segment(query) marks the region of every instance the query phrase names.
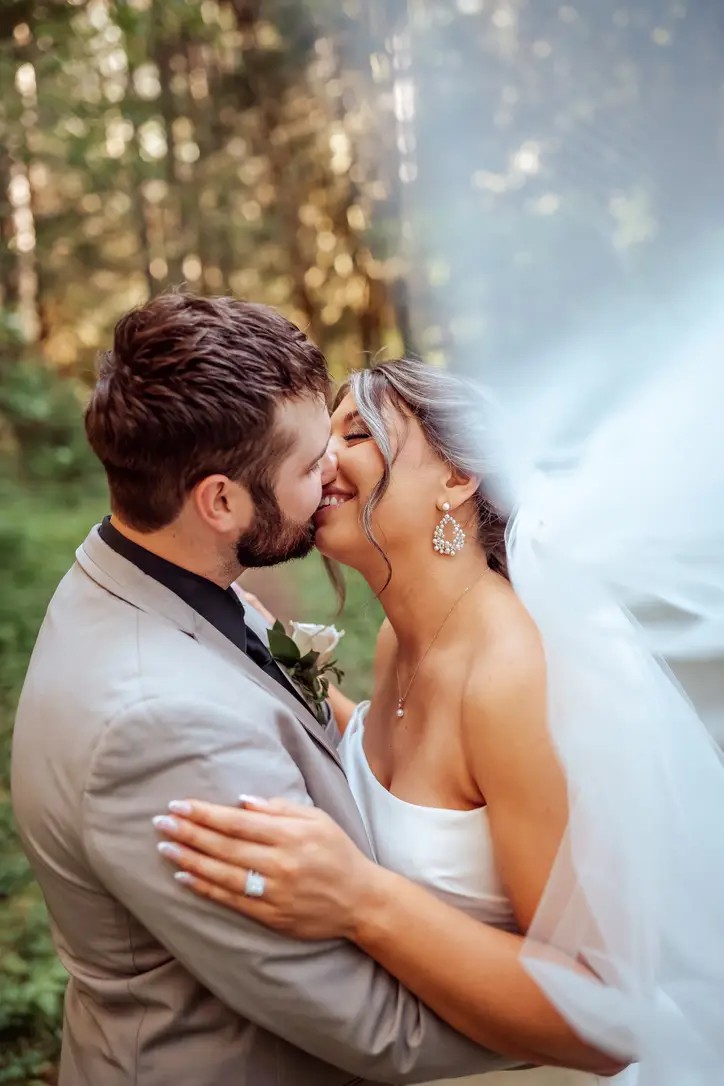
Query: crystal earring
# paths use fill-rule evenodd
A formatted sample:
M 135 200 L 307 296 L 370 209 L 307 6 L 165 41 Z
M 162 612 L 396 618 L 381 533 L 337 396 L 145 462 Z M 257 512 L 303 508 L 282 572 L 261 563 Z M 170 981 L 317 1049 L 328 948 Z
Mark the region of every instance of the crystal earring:
M 453 556 L 463 549 L 466 539 L 465 533 L 459 523 L 450 513 L 450 503 L 446 501 L 440 507 L 443 514 L 433 533 L 433 548 L 439 554 L 447 556 Z M 445 533 L 448 527 L 452 535 L 448 538 Z

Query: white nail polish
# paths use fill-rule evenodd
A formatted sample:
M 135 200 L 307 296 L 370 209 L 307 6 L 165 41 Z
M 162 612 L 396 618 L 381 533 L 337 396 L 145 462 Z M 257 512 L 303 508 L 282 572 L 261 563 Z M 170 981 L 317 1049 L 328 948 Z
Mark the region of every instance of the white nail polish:
M 159 853 L 165 857 L 169 858 L 176 859 L 180 856 L 181 852 L 180 848 L 176 845 L 170 842 L 162 841 L 156 846 Z
M 190 816 L 193 812 L 192 804 L 187 801 L 182 801 L 174 800 L 168 803 L 168 810 L 175 814 L 186 816 Z

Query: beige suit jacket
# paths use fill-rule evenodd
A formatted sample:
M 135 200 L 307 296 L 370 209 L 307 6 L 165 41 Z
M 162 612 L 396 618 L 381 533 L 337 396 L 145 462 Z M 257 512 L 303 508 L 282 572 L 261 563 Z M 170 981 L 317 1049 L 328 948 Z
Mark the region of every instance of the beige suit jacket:
M 481 1050 L 452 1031 L 380 967 L 347 942 L 294 942 L 182 889 L 158 854 L 151 820 L 171 799 L 193 796 L 233 805 L 240 793 L 284 796 L 324 808 L 368 855 L 371 850 L 337 755 L 335 738 L 300 703 L 178 597 L 109 548 L 93 528 L 51 602 L 32 657 L 17 713 L 12 766 L 13 801 L 20 835 L 49 907 L 57 950 L 70 975 L 66 1000 L 60 1086 L 343 1086 L 368 1080 L 402 1084 L 505 1067 L 508 1061 Z

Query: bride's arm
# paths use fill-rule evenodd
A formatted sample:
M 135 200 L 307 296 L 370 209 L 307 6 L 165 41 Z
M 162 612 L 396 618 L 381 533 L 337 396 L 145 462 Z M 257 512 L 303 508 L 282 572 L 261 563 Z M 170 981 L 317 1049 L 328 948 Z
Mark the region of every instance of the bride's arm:
M 327 697 L 327 699 L 330 705 L 340 734 L 344 734 L 354 711 L 356 703 L 346 695 L 336 686 L 330 682 Z
M 527 933 L 558 853 L 568 820 L 567 782 L 555 752 L 547 722 L 546 661 L 536 628 L 525 615 L 519 625 L 499 634 L 494 650 L 487 654 L 485 669 L 474 668 L 463 698 L 463 734 L 467 759 L 475 782 L 485 798 L 497 870 L 513 908 L 519 929 Z
M 559 1063 L 608 1074 L 620 1070 L 620 1065 L 596 1052 L 575 1036 L 521 964 L 522 936 L 499 931 L 463 915 L 409 882 L 379 868 L 355 907 L 351 938 L 401 980 L 451 1024 L 479 1042 L 524 1057 Z M 535 630 L 499 642 L 483 673 L 477 669 L 464 697 L 464 733 L 467 755 L 477 784 L 486 801 L 497 867 L 522 933 L 528 930 L 568 821 L 565 780 L 552 748 L 546 723 L 545 664 Z M 546 947 L 544 954 L 564 967 L 591 975 L 564 955 Z
M 544 996 L 520 962 L 523 937 L 485 925 L 448 906 L 418 886 L 368 860 L 332 820 L 318 809 L 297 807 L 280 800 L 268 802 L 247 798 L 247 809 L 239 810 L 189 800 L 172 806 L 177 828 L 163 827 L 163 834 L 178 843 L 176 855 L 165 855 L 182 870 L 179 874 L 191 890 L 290 935 L 306 939 L 349 938 L 382 964 L 450 1024 L 485 1047 L 527 1062 L 554 1064 L 614 1075 L 622 1067 L 578 1038 Z M 248 870 L 260 871 L 267 881 L 262 898 L 245 896 Z M 559 952 L 544 949 L 550 960 L 570 969 L 584 971 Z
M 591 1047 L 571 1030 L 521 964 L 522 936 L 485 925 L 449 906 L 420 887 L 385 869 L 379 868 L 360 898 L 348 936 L 455 1028 L 483 1046 L 528 1062 L 570 1067 L 603 1075 L 617 1074 L 624 1065 Z M 547 959 L 565 968 L 585 972 L 560 953 L 545 947 Z

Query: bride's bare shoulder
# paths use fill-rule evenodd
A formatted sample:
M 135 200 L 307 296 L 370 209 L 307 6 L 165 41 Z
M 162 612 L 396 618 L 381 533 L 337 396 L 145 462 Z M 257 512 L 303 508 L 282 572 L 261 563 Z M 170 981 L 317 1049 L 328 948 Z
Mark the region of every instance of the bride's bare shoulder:
M 472 639 L 473 646 L 466 671 L 463 700 L 463 726 L 477 742 L 487 736 L 492 741 L 509 741 L 511 727 L 515 722 L 518 733 L 523 732 L 529 736 L 546 728 L 546 671 L 544 649 L 536 624 L 511 589 L 507 588 L 490 601 L 479 637 Z

